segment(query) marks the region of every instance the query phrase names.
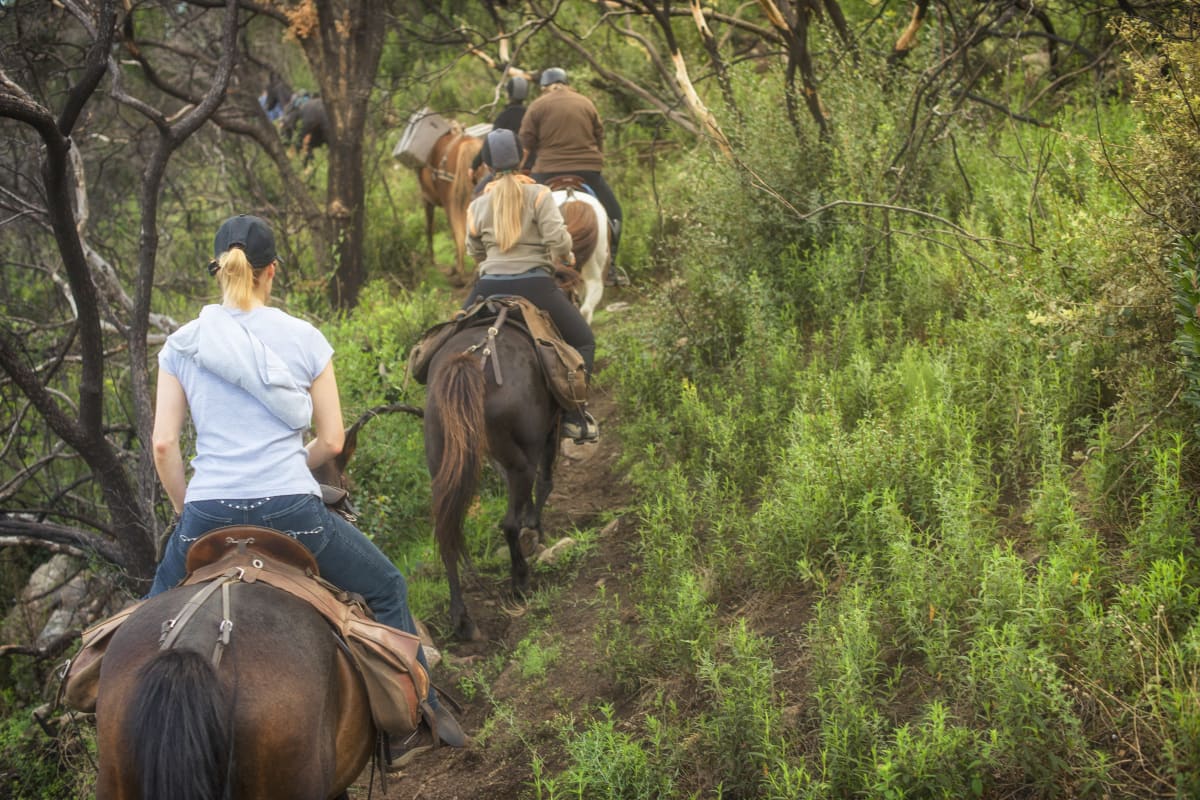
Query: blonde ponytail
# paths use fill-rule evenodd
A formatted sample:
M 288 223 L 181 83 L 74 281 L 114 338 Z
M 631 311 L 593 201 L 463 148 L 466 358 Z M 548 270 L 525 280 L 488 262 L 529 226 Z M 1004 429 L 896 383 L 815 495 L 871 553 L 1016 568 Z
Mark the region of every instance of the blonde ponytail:
M 523 183 L 514 172 L 504 172 L 494 179 L 495 185 L 490 191 L 492 198 L 493 223 L 495 230 L 497 244 L 501 252 L 507 252 L 519 242 L 523 228 L 524 194 Z
M 242 310 L 250 310 L 259 291 L 261 271 L 253 269 L 243 250 L 235 246 L 220 256 L 217 277 L 222 290 L 224 304 L 234 306 Z

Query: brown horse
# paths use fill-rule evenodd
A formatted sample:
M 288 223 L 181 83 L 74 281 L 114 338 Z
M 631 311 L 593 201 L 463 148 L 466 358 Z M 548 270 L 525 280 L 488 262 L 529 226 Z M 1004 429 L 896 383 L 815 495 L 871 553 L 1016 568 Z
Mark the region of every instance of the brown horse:
M 431 474 L 435 537 L 449 582 L 451 621 L 456 637 L 475 640 L 481 636 L 464 603 L 458 572 L 459 563 L 467 561 L 463 530 L 464 516 L 475 495 L 485 453 L 504 476 L 508 494 L 508 508 L 501 525 L 510 552 L 512 589 L 520 597 L 530 590 L 530 569 L 522 541 L 536 543 L 542 536 L 541 511 L 552 489 L 552 473 L 558 450 L 559 406 L 547 388 L 533 343 L 516 327 L 501 326 L 494 340 L 476 352 L 474 348 L 486 335 L 484 327 L 469 328 L 454 335 L 440 348 L 430 364 L 424 420 L 424 431 L 427 465 Z M 489 352 L 486 368 L 477 353 Z
M 427 242 L 430 260 L 433 256 L 433 232 L 435 208 L 440 207 L 445 210 L 455 245 L 455 267 L 457 276 L 465 278 L 465 245 L 468 207 L 471 200 L 473 186 L 472 163 L 482 146 L 482 139 L 466 134 L 460 124 L 452 121 L 450 130 L 437 140 L 424 166 L 417 172 L 425 209 Z
M 147 600 L 115 633 L 102 662 L 96 712 L 99 764 L 96 793 L 97 800 L 241 800 L 327 800 L 346 797 L 345 790 L 362 773 L 376 740 L 364 687 L 325 619 L 304 601 L 262 583 L 231 582 L 227 611 L 217 591 L 199 606 L 172 649 L 159 650 L 165 621 L 177 619 L 201 586 L 180 586 Z M 231 620 L 230 636 L 216 667 L 215 645 L 222 620 Z

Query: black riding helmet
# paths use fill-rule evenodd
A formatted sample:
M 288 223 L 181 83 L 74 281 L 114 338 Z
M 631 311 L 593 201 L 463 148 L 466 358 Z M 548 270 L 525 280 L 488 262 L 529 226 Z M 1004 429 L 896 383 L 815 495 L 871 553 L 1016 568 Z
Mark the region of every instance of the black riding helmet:
M 518 76 L 514 76 L 507 81 L 506 86 L 506 90 L 509 97 L 512 101 L 519 102 L 527 98 L 529 90 L 529 83 L 525 78 Z
M 522 150 L 516 134 L 509 129 L 497 128 L 488 133 L 484 141 L 481 152 L 483 161 L 495 172 L 513 171 L 519 168 L 522 161 Z

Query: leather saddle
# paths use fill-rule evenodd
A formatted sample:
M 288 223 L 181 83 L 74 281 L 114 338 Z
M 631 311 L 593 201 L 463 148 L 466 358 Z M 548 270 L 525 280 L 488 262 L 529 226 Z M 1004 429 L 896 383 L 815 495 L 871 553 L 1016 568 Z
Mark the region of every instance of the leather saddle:
M 586 184 L 581 176 L 575 175 L 567 174 L 555 176 L 547 180 L 546 184 L 552 191 L 569 190 L 586 192 L 595 197 L 594 191 Z
M 290 536 L 269 528 L 250 525 L 220 527 L 207 533 L 194 542 L 189 549 L 186 561 L 186 571 L 189 575 L 210 564 L 218 562 L 231 551 L 252 551 L 270 559 L 282 562 L 312 576 L 319 575 L 318 565 L 310 550 Z

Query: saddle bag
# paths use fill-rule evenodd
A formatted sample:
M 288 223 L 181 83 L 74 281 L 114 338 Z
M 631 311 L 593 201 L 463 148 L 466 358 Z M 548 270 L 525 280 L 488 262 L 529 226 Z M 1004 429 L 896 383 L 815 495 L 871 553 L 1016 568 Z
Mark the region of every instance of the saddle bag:
M 103 656 L 115 632 L 145 601 L 138 601 L 120 612 L 101 621 L 87 629 L 81 634 L 81 647 L 74 657 L 66 662 L 61 669 L 61 679 L 57 700 L 72 709 L 85 713 L 94 713 L 95 709 L 100 672 Z

